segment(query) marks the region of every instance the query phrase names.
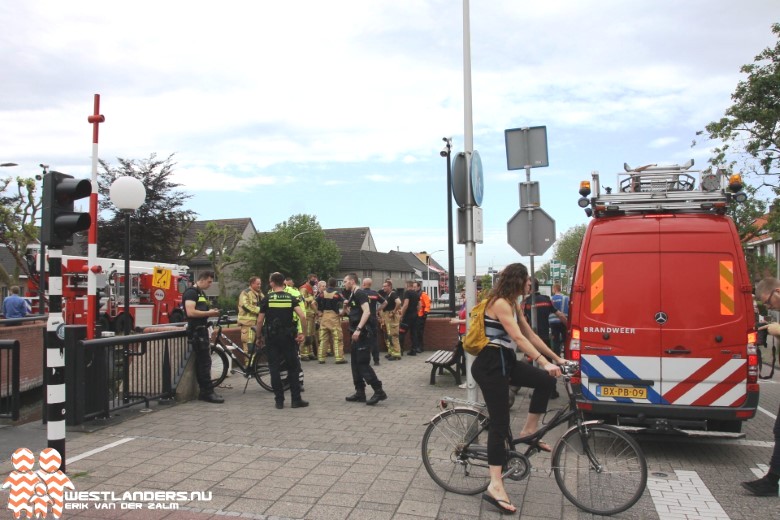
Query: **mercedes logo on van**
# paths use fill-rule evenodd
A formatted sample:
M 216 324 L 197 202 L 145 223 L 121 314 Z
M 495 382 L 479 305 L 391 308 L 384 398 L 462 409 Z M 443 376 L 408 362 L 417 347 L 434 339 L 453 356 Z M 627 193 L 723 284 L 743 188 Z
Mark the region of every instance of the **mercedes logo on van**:
M 668 317 L 665 312 L 659 312 L 655 314 L 655 318 L 654 318 L 657 323 L 661 325 L 665 324 L 668 320 Z

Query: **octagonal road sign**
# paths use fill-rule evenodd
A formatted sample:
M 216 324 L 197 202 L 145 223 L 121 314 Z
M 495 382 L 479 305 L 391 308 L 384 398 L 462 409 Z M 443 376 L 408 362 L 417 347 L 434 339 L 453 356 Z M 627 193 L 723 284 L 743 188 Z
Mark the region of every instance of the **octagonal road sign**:
M 542 208 L 531 208 L 534 218 L 529 222 L 527 209 L 519 209 L 507 223 L 507 241 L 521 256 L 539 256 L 546 252 L 555 241 L 555 221 Z M 533 243 L 529 242 L 529 231 L 532 225 Z

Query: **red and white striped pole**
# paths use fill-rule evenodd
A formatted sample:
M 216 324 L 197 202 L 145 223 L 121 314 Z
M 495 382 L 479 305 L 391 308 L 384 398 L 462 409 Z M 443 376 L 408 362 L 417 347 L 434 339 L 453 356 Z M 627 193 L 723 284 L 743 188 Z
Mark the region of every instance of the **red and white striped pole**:
M 91 177 L 92 187 L 92 192 L 90 196 L 90 207 L 89 211 L 91 220 L 88 237 L 88 282 L 87 305 L 87 326 L 86 335 L 87 339 L 94 339 L 95 317 L 97 313 L 97 283 L 96 276 L 101 270 L 97 263 L 97 225 L 98 191 L 97 173 L 98 161 L 98 140 L 99 124 L 105 121 L 105 117 L 99 113 L 100 95 L 94 94 L 94 110 L 92 115 L 88 116 L 88 122 L 93 125 L 92 154 L 92 173 Z

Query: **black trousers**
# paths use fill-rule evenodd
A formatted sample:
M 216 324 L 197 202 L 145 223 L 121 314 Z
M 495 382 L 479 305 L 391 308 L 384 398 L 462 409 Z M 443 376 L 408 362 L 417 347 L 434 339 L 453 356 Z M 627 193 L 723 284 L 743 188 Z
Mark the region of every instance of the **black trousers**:
M 266 337 L 266 351 L 268 359 L 272 388 L 277 402 L 284 402 L 284 386 L 281 378 L 280 367 L 281 361 L 284 360 L 287 368 L 291 397 L 292 402 L 301 400 L 300 373 L 300 364 L 297 345 L 293 337 Z
M 369 329 L 364 329 L 361 333 L 358 340 L 351 343 L 351 367 L 353 382 L 355 389 L 359 391 L 364 391 L 367 385 L 371 386 L 375 391 L 383 387 L 371 365 L 371 346 L 376 344 L 376 335 L 372 333 Z
M 424 333 L 427 317 L 427 315 L 421 316 L 418 315 L 417 320 L 415 326 L 415 340 L 414 344 L 415 348 L 419 351 L 424 351 Z
M 213 386 L 211 380 L 211 359 L 209 338 L 206 326 L 199 326 L 191 330 L 188 329 L 188 338 L 195 356 L 195 365 L 196 379 L 202 394 L 207 394 L 212 392 Z
M 560 322 L 554 322 L 550 324 L 550 343 L 548 343 L 555 354 L 560 356 L 563 349 L 563 345 L 565 340 L 567 328 Z
M 399 338 L 399 347 L 402 352 L 403 350 L 407 333 L 411 338 L 411 342 L 412 344 L 410 350 L 417 350 L 416 333 L 417 314 L 412 315 L 410 314 L 402 316 Z
M 776 419 L 773 430 L 774 436 L 774 447 L 769 466 L 769 472 L 780 476 L 780 409 L 778 409 L 777 419 Z
M 550 396 L 557 380 L 545 371 L 528 363 L 518 361 L 514 352 L 508 348 L 488 345 L 478 355 L 471 367 L 472 376 L 481 389 L 491 419 L 487 443 L 488 457 L 488 465 L 502 466 L 506 459 L 506 442 L 509 437 L 510 418 L 508 397 L 509 385 L 534 389 L 529 408 L 529 413 L 545 413 Z

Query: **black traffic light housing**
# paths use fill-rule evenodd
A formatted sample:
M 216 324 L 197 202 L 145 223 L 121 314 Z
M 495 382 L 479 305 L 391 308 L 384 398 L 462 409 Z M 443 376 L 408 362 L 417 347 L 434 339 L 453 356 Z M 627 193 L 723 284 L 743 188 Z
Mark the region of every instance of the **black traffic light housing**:
M 41 242 L 52 248 L 59 248 L 72 243 L 72 234 L 89 229 L 92 221 L 89 213 L 74 212 L 74 201 L 90 196 L 92 192 L 92 183 L 86 179 L 75 179 L 73 176 L 53 171 L 46 174 L 43 179 L 43 199 L 41 237 Z

